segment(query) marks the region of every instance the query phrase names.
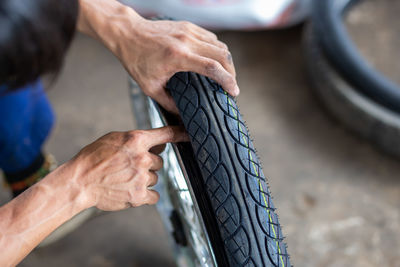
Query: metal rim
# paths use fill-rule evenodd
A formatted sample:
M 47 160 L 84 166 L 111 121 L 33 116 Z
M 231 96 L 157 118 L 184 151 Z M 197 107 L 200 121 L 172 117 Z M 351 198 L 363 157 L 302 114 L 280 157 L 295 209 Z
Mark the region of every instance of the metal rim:
M 211 243 L 197 202 L 181 157 L 176 145 L 168 143 L 162 155 L 164 162 L 164 167 L 159 173 L 159 183 L 154 187 L 161 195 L 160 202 L 156 205 L 165 227 L 170 234 L 170 242 L 173 248 L 178 266 L 217 266 Z M 148 97 L 144 96 L 136 82 L 130 79 L 130 91 L 133 107 L 135 117 L 140 128 L 157 128 L 167 125 L 166 120 L 155 102 Z M 170 220 L 176 211 L 182 223 L 182 227 L 186 238 L 187 243 L 186 247 L 178 243 L 174 236 L 176 228 Z

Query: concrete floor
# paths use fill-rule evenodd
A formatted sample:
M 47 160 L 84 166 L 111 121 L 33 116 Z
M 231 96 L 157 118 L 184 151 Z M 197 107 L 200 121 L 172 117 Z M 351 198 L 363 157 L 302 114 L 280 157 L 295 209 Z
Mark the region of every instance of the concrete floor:
M 344 129 L 325 112 L 309 86 L 304 69 L 301 44 L 301 28 L 282 31 L 243 33 L 221 33 L 220 37 L 229 45 L 234 56 L 239 82 L 242 92 L 238 101 L 253 137 L 269 181 L 294 266 L 400 266 L 400 165 L 398 160 L 389 157 Z M 116 59 L 100 45 L 87 37 L 78 35 L 67 58 L 65 67 L 57 82 L 48 92 L 58 116 L 57 125 L 47 145 L 47 150 L 55 154 L 60 163 L 68 160 L 83 146 L 110 131 L 132 129 L 134 124 L 128 100 L 127 75 Z M 173 266 L 173 260 L 161 222 L 154 207 L 142 207 L 121 212 L 109 213 L 93 218 L 66 238 L 48 247 L 35 250 L 23 261 L 22 266 Z M 1 200 L 6 200 L 6 192 L 1 192 Z

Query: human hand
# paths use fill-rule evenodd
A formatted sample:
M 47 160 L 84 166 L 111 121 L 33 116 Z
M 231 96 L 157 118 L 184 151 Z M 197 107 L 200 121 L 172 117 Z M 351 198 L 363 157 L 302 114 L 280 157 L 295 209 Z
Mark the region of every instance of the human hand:
M 82 149 L 76 157 L 72 160 L 72 164 L 76 166 L 76 171 L 74 177 L 75 181 L 84 191 L 90 203 L 100 209 L 108 211 L 118 210 L 130 207 L 136 207 L 145 204 L 155 204 L 159 199 L 159 194 L 155 191 L 149 188 L 157 183 L 157 176 L 156 171 L 162 168 L 163 160 L 158 154 L 162 152 L 160 148 L 163 144 L 171 142 L 184 142 L 190 140 L 183 128 L 175 126 L 168 126 L 166 127 L 149 130 L 138 130 L 127 132 L 112 132 L 100 138 L 91 144 Z
M 167 82 L 174 73 L 181 71 L 192 71 L 210 77 L 220 84 L 228 93 L 235 96 L 239 94 L 239 89 L 235 80 L 236 75 L 232 57 L 226 45 L 218 40 L 216 35 L 197 26 L 189 22 L 157 21 L 142 20 L 141 22 L 134 25 L 126 25 L 124 31 L 124 36 L 120 38 L 120 52 L 118 56 L 129 72 L 135 79 L 145 94 L 153 98 L 169 111 L 177 112 L 175 104 L 172 98 L 165 89 Z M 136 28 L 134 32 L 132 27 Z
M 170 111 L 177 113 L 177 108 L 172 98 L 165 89 L 167 81 L 177 72 L 184 71 L 193 71 L 211 78 L 220 84 L 229 94 L 236 96 L 240 93 L 236 81 L 236 75 L 232 57 L 226 45 L 217 39 L 216 35 L 200 27 L 188 22 L 170 21 L 153 21 L 147 20 L 138 15 L 133 9 L 116 1 L 102 0 L 80 0 L 80 18 L 78 24 L 80 31 L 91 35 L 99 40 L 117 56 L 142 89 L 145 94 L 153 98 L 165 108 Z

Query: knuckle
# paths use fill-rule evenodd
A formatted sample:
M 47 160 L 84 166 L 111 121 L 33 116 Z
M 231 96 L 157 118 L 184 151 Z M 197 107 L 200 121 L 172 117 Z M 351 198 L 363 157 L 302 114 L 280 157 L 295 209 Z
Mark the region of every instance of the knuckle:
M 217 71 L 218 67 L 218 63 L 216 61 L 212 60 L 209 60 L 205 62 L 205 66 L 206 72 L 207 73 L 210 75 L 216 74 L 214 73 Z
M 163 164 L 164 166 L 164 161 L 162 157 L 160 156 L 158 156 L 159 160 L 159 163 L 162 169 Z
M 129 196 L 131 201 L 141 199 L 145 193 L 145 182 L 142 180 L 144 179 L 138 179 L 134 184 L 134 185 L 129 191 Z
M 163 169 L 164 164 L 162 159 L 159 159 L 157 163 L 154 167 L 154 170 L 157 171 L 161 169 L 162 167 Z
M 143 201 L 144 195 L 145 194 L 141 193 L 143 191 L 138 191 L 134 189 L 130 190 L 129 191 L 129 198 L 128 202 L 134 207 L 136 207 L 140 206 Z
M 140 206 L 140 204 L 135 202 L 130 202 L 131 206 L 131 207 L 135 208 Z
M 148 81 L 147 81 L 145 94 L 153 98 L 157 98 L 158 94 L 160 90 L 160 84 L 158 80 L 149 79 Z
M 224 57 L 225 60 L 230 61 L 230 60 L 232 57 L 232 56 L 229 50 L 225 49 L 223 49 L 223 53 Z
M 132 203 L 135 201 L 136 192 L 134 191 L 136 191 L 135 188 L 133 189 L 128 190 L 128 201 Z
M 142 155 L 137 156 L 137 163 L 139 166 L 147 168 L 152 163 L 152 159 L 148 156 L 146 154 L 142 154 Z
M 184 42 L 184 43 L 188 41 L 189 37 L 184 31 L 180 31 L 174 36 L 182 42 Z
M 131 159 L 128 159 L 126 160 L 127 164 L 126 168 L 127 170 L 128 182 L 132 182 L 135 178 L 138 173 L 138 170 L 137 169 L 132 167 L 133 164 L 132 163 Z
M 117 137 L 118 137 L 118 136 L 120 133 L 116 131 L 113 131 L 108 133 L 103 137 L 113 139 Z
M 190 53 L 191 52 L 190 48 L 186 45 L 182 44 L 183 45 L 178 45 L 176 48 L 177 51 L 175 52 L 181 57 L 187 57 Z
M 151 85 L 151 80 L 147 81 L 144 85 L 141 85 L 142 90 L 145 95 L 147 96 L 151 96 L 151 95 L 153 92 L 153 87 Z M 134 132 L 133 130 L 132 132 Z
M 230 50 L 229 49 L 228 45 L 223 42 L 218 42 L 220 43 L 222 48 L 226 50 Z
M 158 192 L 154 194 L 154 198 L 151 202 L 150 204 L 154 204 L 158 202 L 160 198 L 160 196 Z
M 147 176 L 148 178 L 147 172 L 142 171 L 140 174 L 140 177 L 136 180 L 135 185 L 135 187 L 138 193 L 143 193 L 144 189 L 145 191 Z
M 187 30 L 191 29 L 192 27 L 192 23 L 191 23 L 187 21 L 182 21 L 180 22 L 179 22 L 182 29 Z
M 175 45 L 170 45 L 165 48 L 165 53 L 166 57 L 172 58 L 176 56 L 179 52 L 179 48 Z
M 159 198 L 160 200 L 160 195 L 157 191 L 153 191 L 155 192 L 155 202 L 158 202 Z
M 157 179 L 157 175 L 153 174 L 154 175 L 149 175 L 147 178 L 147 184 L 156 183 L 158 178 Z
M 128 140 L 136 144 L 143 142 L 143 139 L 144 141 L 146 135 L 145 131 L 141 130 L 136 130 L 128 132 L 128 137 L 127 135 Z
M 113 131 L 108 133 L 98 140 L 105 141 L 116 144 L 120 144 L 121 140 L 123 143 L 123 139 L 124 135 L 122 132 Z

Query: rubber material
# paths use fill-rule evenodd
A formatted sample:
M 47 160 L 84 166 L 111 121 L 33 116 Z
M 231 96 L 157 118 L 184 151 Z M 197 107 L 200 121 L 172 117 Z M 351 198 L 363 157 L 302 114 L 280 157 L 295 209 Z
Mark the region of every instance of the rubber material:
M 247 130 L 234 99 L 227 95 L 218 84 L 209 79 L 197 74 L 180 72 L 174 75 L 168 83 L 167 87 L 175 100 L 185 126 L 190 136 L 195 157 L 202 174 L 202 180 L 206 189 L 205 195 L 209 198 L 210 209 L 216 219 L 218 227 L 217 231 L 224 247 L 229 266 L 290 266 L 289 258 L 281 229 L 266 181 Z
M 314 30 L 320 46 L 327 58 L 332 64 L 351 85 L 357 90 L 374 101 L 400 114 L 400 87 L 394 82 L 387 78 L 372 67 L 360 54 L 358 50 L 349 37 L 342 20 L 343 14 L 348 11 L 350 7 L 360 0 L 320 0 L 318 1 L 313 1 L 312 22 Z
M 373 101 L 359 92 L 346 81 L 335 69 L 326 58 L 324 54 L 316 40 L 315 34 L 312 30 L 310 24 L 306 28 L 304 36 L 304 44 L 306 57 L 306 66 L 314 88 L 317 94 L 324 103 L 328 110 L 341 122 L 350 129 L 371 141 L 380 148 L 394 156 L 400 157 L 400 116 L 396 113 Z

